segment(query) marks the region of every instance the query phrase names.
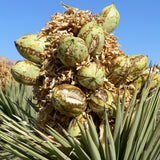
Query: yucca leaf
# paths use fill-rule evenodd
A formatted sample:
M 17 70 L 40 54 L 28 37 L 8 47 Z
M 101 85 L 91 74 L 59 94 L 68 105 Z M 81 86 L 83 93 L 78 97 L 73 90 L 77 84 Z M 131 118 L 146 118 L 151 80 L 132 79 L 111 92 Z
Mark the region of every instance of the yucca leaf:
M 124 159 L 129 159 L 129 156 L 132 150 L 133 153 L 133 151 L 132 147 L 134 146 L 134 141 L 135 143 L 134 139 L 136 138 L 136 134 L 138 129 L 138 127 L 140 120 L 142 112 L 143 104 L 147 96 L 149 91 L 149 87 L 146 88 L 146 86 L 142 91 L 142 95 L 143 95 L 140 100 L 140 102 L 137 109 L 133 122 L 133 124 L 132 125 L 128 136 L 129 138 L 127 142 L 126 148 L 124 156 Z
M 29 149 L 31 151 L 33 151 L 38 154 L 42 156 L 46 157 L 46 155 L 50 154 L 48 153 L 50 152 L 42 148 L 42 146 L 38 144 L 32 140 L 33 141 L 29 140 L 28 142 L 28 139 L 23 137 L 24 136 L 22 136 L 15 135 L 13 136 L 17 138 L 12 138 L 16 144 L 21 147 L 22 146 Z M 23 148 L 20 149 L 23 150 Z
M 120 135 L 121 127 L 122 119 L 121 115 L 122 117 L 121 108 L 120 102 L 120 98 L 118 95 L 117 110 L 116 115 L 116 119 L 114 131 L 113 136 L 115 146 L 116 154 L 117 158 L 116 156 L 117 160 L 119 157 L 120 141 Z
M 57 149 L 53 150 L 53 146 L 49 145 L 51 144 L 45 143 L 47 142 L 43 140 L 44 136 L 44 134 L 40 133 L 42 132 L 35 130 L 37 129 L 32 130 L 32 132 L 30 131 L 32 127 L 31 126 L 29 130 L 28 131 L 26 127 L 28 126 L 25 127 L 23 128 L 22 126 L 22 130 L 19 130 L 19 125 L 17 129 L 16 126 L 10 125 L 9 125 L 13 130 L 12 129 L 12 133 L 14 133 L 14 135 L 16 138 L 17 140 L 17 138 L 20 139 L 23 137 L 23 141 L 25 139 L 26 141 L 26 143 L 33 144 L 29 141 L 37 141 L 35 142 L 44 148 L 48 150 L 45 151 L 48 151 L 53 154 L 53 156 L 59 153 L 60 155 L 61 151 L 60 153 L 56 150 Z M 39 136 L 37 135 L 37 137 L 34 133 L 33 135 L 34 131 L 37 131 L 37 133 L 35 134 L 40 134 L 41 136 L 43 135 L 43 137 L 39 138 Z M 33 147 L 33 151 L 36 151 L 36 147 L 32 146 Z M 44 154 L 45 156 L 45 152 L 41 152 L 42 156 Z M 16 132 L 18 132 L 17 134 L 15 133 L 14 132 L 14 128 Z M 12 139 L 14 140 L 14 143 L 16 143 L 16 140 Z M 22 147 L 18 148 L 16 148 L 20 150 L 21 148 Z M 5 122 L 6 124 L 8 123 L 6 122 Z M 50 157 L 52 156 L 51 154 Z M 11 120 L 10 122 L 12 122 Z M 24 138 L 26 137 L 26 139 Z M 24 149 L 23 147 L 22 149 Z M 7 132 L 7 129 L 6 130 Z M 9 138 L 9 135 L 8 136 Z M 8 141 L 7 142 L 8 144 Z
M 126 109 L 125 113 L 122 125 L 121 132 L 121 133 L 125 130 L 125 131 L 128 130 L 129 126 L 129 122 L 131 121 L 134 108 L 137 96 L 138 81 L 137 80 L 136 85 L 135 92 L 134 93 L 128 107 L 127 106 L 127 111 Z M 124 128 L 125 126 L 125 129 Z
M 52 143 L 51 142 L 51 141 L 46 135 L 41 132 L 40 133 L 37 129 L 37 131 L 42 137 L 46 139 L 46 142 L 51 148 L 54 152 L 55 155 L 58 155 L 56 156 L 62 160 L 72 160 L 70 158 L 61 151 Z
M 160 159 L 160 151 L 159 151 L 156 158 L 158 160 Z
M 110 129 L 108 118 L 107 112 L 105 110 L 104 115 L 105 113 L 104 127 L 104 131 L 105 145 L 106 156 L 107 160 L 116 160 L 116 151 L 115 149 L 113 137 Z
M 46 129 L 50 135 L 52 135 L 55 140 L 56 141 L 60 143 L 65 149 L 66 151 L 70 152 L 70 151 L 72 147 L 69 142 L 70 141 L 66 141 L 68 140 L 66 139 L 56 131 L 50 127 L 48 126 Z
M 158 137 L 160 138 L 159 135 L 160 137 L 159 133 L 160 135 L 159 130 L 160 132 L 160 120 L 157 125 L 155 130 L 154 131 L 151 135 L 150 138 L 147 143 L 145 149 L 144 147 L 144 151 L 143 155 L 144 159 L 148 159 L 150 154 L 151 154 L 152 151 L 155 146 L 155 143 Z M 159 144 L 160 146 L 160 143 Z
M 1 131 L 1 139 L 5 141 L 11 146 L 14 148 L 17 148 L 15 149 L 19 150 L 29 158 L 32 158 L 33 160 L 34 157 L 38 159 L 42 159 L 47 160 L 47 158 L 46 158 L 33 150 L 27 147 L 25 147 L 25 146 L 18 143 L 19 144 L 14 143 L 14 138 L 12 142 L 9 138 L 9 137 L 4 135 L 3 133 L 3 136 Z M 12 149 L 11 147 L 11 151 L 14 151 Z M 26 153 L 23 152 L 24 150 L 25 152 Z
M 105 159 L 105 154 L 102 146 L 100 140 L 98 136 L 98 134 L 93 121 L 91 115 L 89 118 L 87 115 L 87 119 L 90 133 L 93 140 L 95 144 L 98 149 L 102 159 Z
M 3 92 L 1 88 L 0 89 L 0 100 L 1 110 L 5 113 L 6 113 L 10 116 L 12 116 L 12 112 L 14 107 L 9 105 L 11 104 L 9 103 L 8 102 L 8 101 Z M 3 109 L 2 107 L 3 105 Z M 14 113 L 15 113 L 15 112 L 14 111 Z
M 26 100 L 29 105 L 30 103 L 30 105 L 33 109 L 34 111 L 39 112 L 39 111 L 36 106 L 31 100 L 32 99 L 28 98 L 25 97 Z
M 76 119 L 76 121 L 80 129 L 81 133 L 81 137 L 82 141 L 86 146 L 88 146 L 86 133 L 84 128 L 80 122 Z M 87 147 L 87 148 L 88 148 L 89 147 Z
M 90 155 L 92 159 L 93 160 L 101 160 L 101 157 L 98 149 L 94 142 L 94 141 L 91 136 L 85 125 L 84 126 L 86 134 L 87 140 L 87 141 L 89 149 Z
M 17 150 L 17 149 L 11 147 L 10 145 L 6 144 L 5 143 L 4 147 L 7 151 L 8 150 L 17 157 L 22 158 L 24 160 L 28 160 L 31 158 L 29 158 L 22 153 L 22 152 Z M 2 154 L 1 156 L 3 156 L 0 158 L 6 158 L 6 160 L 9 156 L 10 158 L 10 155 L 6 155 Z M 5 153 L 6 153 L 6 152 L 5 151 Z
M 80 159 L 87 160 L 91 160 L 91 159 L 87 154 L 85 151 L 85 150 L 82 149 L 78 143 L 74 140 L 75 146 L 75 151 L 79 158 Z
M 57 156 L 60 160 L 71 160 L 68 156 L 59 149 L 52 144 L 51 142 L 47 141 L 48 143 L 51 147 L 54 152 L 55 156 L 56 154 Z
M 69 134 L 66 130 L 62 129 L 63 131 L 63 132 L 69 141 L 73 148 L 73 151 L 70 152 L 73 154 L 75 152 L 77 156 L 77 159 L 90 160 L 92 159 L 87 155 L 87 154 L 82 148 L 80 145 L 80 141 L 79 143 L 78 140 Z
M 66 138 L 63 137 L 65 136 L 63 136 L 58 132 L 51 127 L 49 126 L 47 126 L 46 128 L 46 132 L 47 131 L 49 135 L 53 136 L 58 142 L 60 138 L 61 141 L 62 139 L 62 143 L 65 143 L 70 144 L 69 143 Z M 67 146 L 70 147 L 69 145 Z
M 139 157 L 141 153 L 142 152 L 144 147 L 147 142 L 146 143 L 149 134 L 150 132 L 157 133 L 152 131 L 153 125 L 155 121 L 156 116 L 158 109 L 160 106 L 160 92 L 156 92 L 152 100 L 152 102 L 154 101 L 154 103 L 150 103 L 148 104 L 151 104 L 147 107 L 151 110 L 149 110 L 147 119 L 144 119 L 144 122 L 141 128 L 142 128 L 140 134 L 139 132 L 138 144 L 136 145 L 137 147 L 138 152 L 137 153 L 136 157 Z M 152 137 L 152 135 L 149 137 L 154 139 L 156 139 Z M 159 91 L 159 87 L 158 86 L 157 91 Z M 157 125 L 156 127 L 158 127 Z M 156 134 L 155 136 L 157 136 Z
M 122 125 L 124 113 L 125 104 L 126 98 L 126 88 L 125 88 L 122 101 L 121 108 L 121 127 L 122 129 Z
M 159 137 L 154 146 L 154 148 L 153 148 L 151 153 L 150 154 L 148 159 L 150 160 L 155 159 L 156 160 L 160 160 L 158 159 L 160 156 L 160 137 Z
M 100 144 L 100 143 L 99 139 L 96 128 L 95 127 L 93 121 L 91 121 L 91 116 L 90 119 L 87 115 L 87 120 L 90 132 L 92 138 L 94 142 L 98 149 Z
M 33 97 L 33 93 L 30 88 L 30 91 L 28 91 L 28 87 L 27 87 L 24 85 L 22 85 L 12 80 L 10 85 L 9 86 L 7 85 L 5 86 L 6 90 L 5 91 L 5 95 L 1 88 L 0 89 L 0 109 L 2 112 L 10 117 L 14 118 L 13 115 L 16 115 L 29 122 L 31 122 L 31 119 L 36 119 L 37 115 L 36 110 L 30 107 L 28 103 L 26 103 L 26 100 L 25 100 L 27 96 L 29 97 Z
M 80 148 L 76 148 L 75 139 L 75 138 L 70 135 L 66 130 L 61 127 L 62 130 L 67 139 L 68 139 L 69 143 L 72 147 L 68 153 L 69 153 L 69 157 L 70 155 L 74 155 L 74 159 L 80 159 L 78 158 L 80 154 L 83 158 L 84 156 L 84 159 L 88 156 L 84 154 L 86 153 L 82 153 L 84 152 L 82 148 L 80 147 L 80 143 L 78 143 L 79 147 Z M 77 139 L 76 142 L 78 141 Z
M 156 119 L 153 118 L 150 122 L 148 127 L 147 127 L 146 131 L 142 140 L 140 138 L 141 142 L 138 142 L 141 144 L 137 145 L 140 147 L 138 147 L 138 151 L 136 157 L 139 157 L 142 152 L 144 147 L 147 142 L 148 137 L 151 132 L 151 131 L 153 127 L 154 121 Z M 144 128 L 144 130 L 145 130 L 145 129 Z M 140 135 L 141 137 L 141 134 Z
M 121 136 L 120 151 L 121 155 L 120 155 L 122 158 L 123 154 L 121 154 L 125 151 L 125 147 L 127 143 L 129 131 L 130 131 L 130 127 L 133 114 L 134 108 L 135 108 L 135 104 L 137 96 L 137 92 L 138 82 L 136 82 L 136 86 L 135 91 L 129 104 L 129 105 L 126 110 L 124 116 L 122 125 L 121 130 Z
M 144 135 L 143 139 L 139 145 L 139 147 L 136 151 L 136 154 L 134 155 L 135 157 L 135 159 L 139 159 L 139 158 L 143 152 L 144 149 L 146 144 L 147 144 L 147 140 L 149 136 L 150 132 L 151 134 L 151 128 L 152 130 L 153 123 L 151 122 Z M 135 146 L 136 148 L 136 145 Z

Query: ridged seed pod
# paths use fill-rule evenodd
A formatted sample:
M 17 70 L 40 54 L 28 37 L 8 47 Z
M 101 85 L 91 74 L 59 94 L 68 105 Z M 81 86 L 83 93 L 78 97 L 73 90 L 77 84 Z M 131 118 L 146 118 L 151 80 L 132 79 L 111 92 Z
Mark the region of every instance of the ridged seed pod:
M 104 31 L 108 32 L 109 33 L 113 31 L 117 26 L 119 22 L 120 17 L 119 13 L 116 8 L 114 3 L 112 3 L 112 4 L 106 7 L 101 11 L 100 16 L 100 17 L 104 17 L 105 19 L 105 20 L 102 24 Z
M 118 86 L 123 83 L 125 83 L 129 73 L 130 73 L 130 69 L 131 65 L 130 59 L 126 56 L 121 56 L 114 58 L 112 61 L 111 65 L 109 67 L 109 71 L 110 73 L 109 78 L 108 76 L 110 82 L 111 82 L 117 86 Z
M 15 80 L 23 84 L 30 85 L 36 85 L 38 83 L 37 80 L 39 76 L 40 69 L 38 65 L 32 62 L 25 60 L 20 60 L 22 61 L 18 61 L 12 66 L 11 71 L 12 74 Z
M 83 112 L 85 111 L 87 104 L 85 95 L 80 88 L 74 86 L 69 84 L 63 84 L 58 86 L 53 89 L 53 94 L 52 101 L 55 108 L 57 110 L 62 114 L 63 114 L 69 117 L 74 117 L 79 115 Z
M 114 104 L 113 106 L 114 99 L 111 93 L 111 92 L 108 91 L 108 90 L 101 88 L 97 90 L 95 90 L 95 92 L 90 95 L 89 107 L 90 107 L 92 111 L 96 113 L 97 113 L 101 118 L 104 112 L 104 107 L 106 108 L 106 112 L 107 111 L 111 114 L 109 115 L 113 115 L 114 114 L 116 109 L 115 106 Z
M 147 61 L 147 56 L 141 55 L 140 54 L 138 55 L 129 56 L 129 58 L 131 62 L 132 65 L 131 66 L 129 76 L 130 80 L 134 80 L 135 79 L 140 75 L 142 74 L 146 67 L 148 62 Z
M 105 75 L 105 67 L 100 64 L 98 64 L 94 62 L 90 62 L 90 63 L 84 66 L 79 70 L 78 71 L 77 76 L 78 74 L 78 81 L 83 87 L 94 90 L 100 87 L 103 83 Z
M 90 22 L 83 26 L 80 31 L 78 35 L 78 37 L 82 38 L 85 42 L 88 48 L 88 52 L 93 56 L 95 56 L 97 52 L 99 52 L 103 49 L 104 41 L 104 32 L 101 26 L 94 21 L 95 22 Z
M 71 67 L 75 67 L 77 62 L 78 63 L 79 63 L 83 61 L 87 58 L 88 54 L 88 49 L 83 39 L 82 39 L 78 37 L 62 37 L 59 42 L 58 47 L 58 52 L 59 52 L 58 56 L 62 63 L 66 66 Z
M 45 48 L 45 45 L 49 44 L 49 42 L 46 42 L 46 37 L 40 37 L 36 34 L 26 34 L 15 41 L 15 45 L 20 54 L 25 58 L 35 63 L 39 64 L 41 59 L 41 57 Z

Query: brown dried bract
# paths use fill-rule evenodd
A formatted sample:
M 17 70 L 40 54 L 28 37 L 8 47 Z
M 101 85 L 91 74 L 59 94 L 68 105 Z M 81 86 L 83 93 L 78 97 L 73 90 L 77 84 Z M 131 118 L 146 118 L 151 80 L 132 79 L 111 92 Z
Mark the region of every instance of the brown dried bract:
M 7 65 L 6 64 L 4 61 L 0 61 L 0 86 L 2 89 L 3 91 L 6 83 L 7 85 L 10 81 L 12 76 L 11 72 L 11 68 Z

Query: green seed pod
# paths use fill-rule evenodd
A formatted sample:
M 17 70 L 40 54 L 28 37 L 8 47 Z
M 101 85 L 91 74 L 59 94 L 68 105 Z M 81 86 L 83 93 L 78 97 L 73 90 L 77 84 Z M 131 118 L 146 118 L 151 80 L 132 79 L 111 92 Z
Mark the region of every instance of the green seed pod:
M 17 61 L 13 66 L 12 65 L 11 72 L 15 80 L 23 84 L 30 85 L 36 85 L 38 83 L 37 80 L 39 76 L 40 69 L 37 64 L 34 63 L 26 60 L 20 60 L 22 61 Z
M 80 129 L 77 123 L 78 120 L 82 125 L 86 122 L 86 120 L 82 114 L 80 114 L 80 115 L 76 117 L 76 120 L 75 118 L 70 121 L 69 125 L 67 130 L 69 134 L 75 137 L 80 135 L 81 133 Z
M 79 70 L 78 71 L 77 76 L 78 74 L 78 81 L 83 87 L 94 90 L 100 87 L 103 83 L 105 75 L 105 70 L 104 66 L 103 66 L 100 64 L 98 64 L 94 62 L 90 62 L 90 63 L 84 66 Z
M 40 63 L 41 59 L 41 57 L 45 48 L 45 45 L 49 44 L 49 42 L 46 42 L 46 37 L 40 37 L 36 34 L 27 34 L 23 36 L 22 37 L 15 41 L 15 45 L 20 54 L 25 58 L 29 60 L 38 64 Z
M 160 64 L 157 64 L 156 67 L 157 68 L 160 70 Z
M 151 86 L 149 87 L 151 87 L 150 90 L 152 90 L 156 88 L 160 82 L 160 74 L 152 73 L 151 72 L 149 76 L 149 74 L 145 74 L 141 75 L 138 79 L 138 90 L 137 88 L 138 92 L 140 92 L 148 78 L 149 78 L 149 82 Z M 136 81 L 135 81 L 129 85 L 134 85 L 132 86 L 136 87 Z M 132 93 L 134 93 L 134 87 L 131 92 Z
M 157 87 L 160 82 L 160 74 L 157 74 L 151 73 L 150 77 L 151 89 L 150 87 L 151 90 Z
M 108 32 L 109 33 L 113 31 L 117 26 L 119 22 L 120 17 L 119 13 L 116 8 L 114 3 L 112 3 L 112 4 L 106 7 L 101 11 L 100 16 L 100 17 L 104 17 L 105 19 L 105 20 L 102 24 L 104 31 Z
M 87 104 L 85 95 L 80 88 L 74 86 L 69 84 L 63 84 L 58 86 L 53 89 L 53 96 L 52 101 L 56 110 L 57 110 L 62 114 L 64 114 L 69 117 L 72 117 L 80 115 L 81 113 L 85 111 Z
M 147 61 L 147 56 L 142 55 L 138 54 L 140 55 L 134 55 L 129 57 L 130 60 L 132 65 L 130 69 L 129 78 L 130 80 L 134 80 L 135 79 L 142 74 L 146 67 L 148 62 Z
M 58 52 L 59 52 L 58 56 L 62 63 L 66 66 L 71 67 L 75 67 L 77 62 L 78 63 L 79 63 L 83 61 L 87 58 L 88 54 L 88 49 L 83 39 L 82 39 L 78 37 L 62 37 L 59 42 L 58 47 Z
M 134 81 L 129 85 L 130 89 L 130 93 L 133 94 L 135 91 L 135 89 L 137 81 L 138 81 L 137 92 L 138 93 L 139 93 L 144 85 L 144 84 L 147 79 L 148 75 L 146 73 L 145 75 L 141 75 L 138 79 Z
M 89 54 L 92 54 L 90 55 L 95 56 L 97 52 L 99 52 L 103 49 L 104 43 L 104 33 L 102 27 L 99 25 L 94 21 L 95 22 L 90 22 L 83 26 L 80 31 L 78 35 L 78 37 L 82 38 L 86 42 L 88 49 Z
M 107 111 L 111 114 L 109 115 L 113 115 L 114 114 L 116 109 L 115 105 L 113 105 L 114 99 L 111 93 L 111 92 L 108 91 L 108 90 L 101 88 L 97 90 L 95 90 L 95 92 L 90 95 L 89 107 L 90 107 L 92 111 L 96 113 L 97 113 L 101 118 L 104 112 L 104 107 L 106 108 L 106 112 Z
M 129 73 L 130 73 L 130 69 L 131 65 L 130 59 L 126 56 L 120 56 L 118 57 L 117 57 L 113 59 L 111 64 L 108 69 L 109 69 L 110 74 L 108 78 L 110 79 L 108 80 L 117 86 L 120 86 L 118 85 L 125 83 Z

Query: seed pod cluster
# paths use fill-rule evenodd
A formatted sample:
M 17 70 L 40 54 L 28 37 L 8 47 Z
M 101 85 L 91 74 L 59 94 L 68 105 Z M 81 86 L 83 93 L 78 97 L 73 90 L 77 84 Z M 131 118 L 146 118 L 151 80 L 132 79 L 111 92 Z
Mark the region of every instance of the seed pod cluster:
M 15 41 L 16 46 L 21 55 L 29 61 L 20 61 L 12 67 L 12 73 L 15 79 L 20 82 L 26 84 L 34 85 L 34 96 L 37 100 L 37 106 L 39 109 L 39 116 L 38 121 L 41 126 L 49 125 L 58 130 L 57 123 L 74 134 L 75 122 L 73 118 L 82 119 L 81 114 L 86 112 L 94 118 L 95 114 L 99 119 L 96 121 L 101 121 L 101 116 L 105 107 L 112 117 L 116 111 L 116 98 L 118 94 L 122 97 L 124 91 L 124 87 L 130 83 L 134 84 L 136 79 L 140 77 L 145 69 L 147 64 L 147 56 L 140 55 L 128 56 L 120 49 L 116 37 L 109 33 L 115 29 L 119 21 L 119 14 L 114 4 L 104 8 L 99 16 L 97 15 L 92 15 L 92 12 L 88 11 L 82 11 L 72 7 L 62 4 L 67 10 L 64 14 L 57 13 L 51 17 L 51 21 L 46 23 L 47 27 L 42 29 L 38 34 L 39 38 L 35 35 L 26 35 Z M 126 105 L 132 97 L 133 92 L 128 90 L 126 97 Z M 75 131 L 75 135 L 77 135 L 79 131 Z M 156 75 L 156 80 L 160 79 Z

